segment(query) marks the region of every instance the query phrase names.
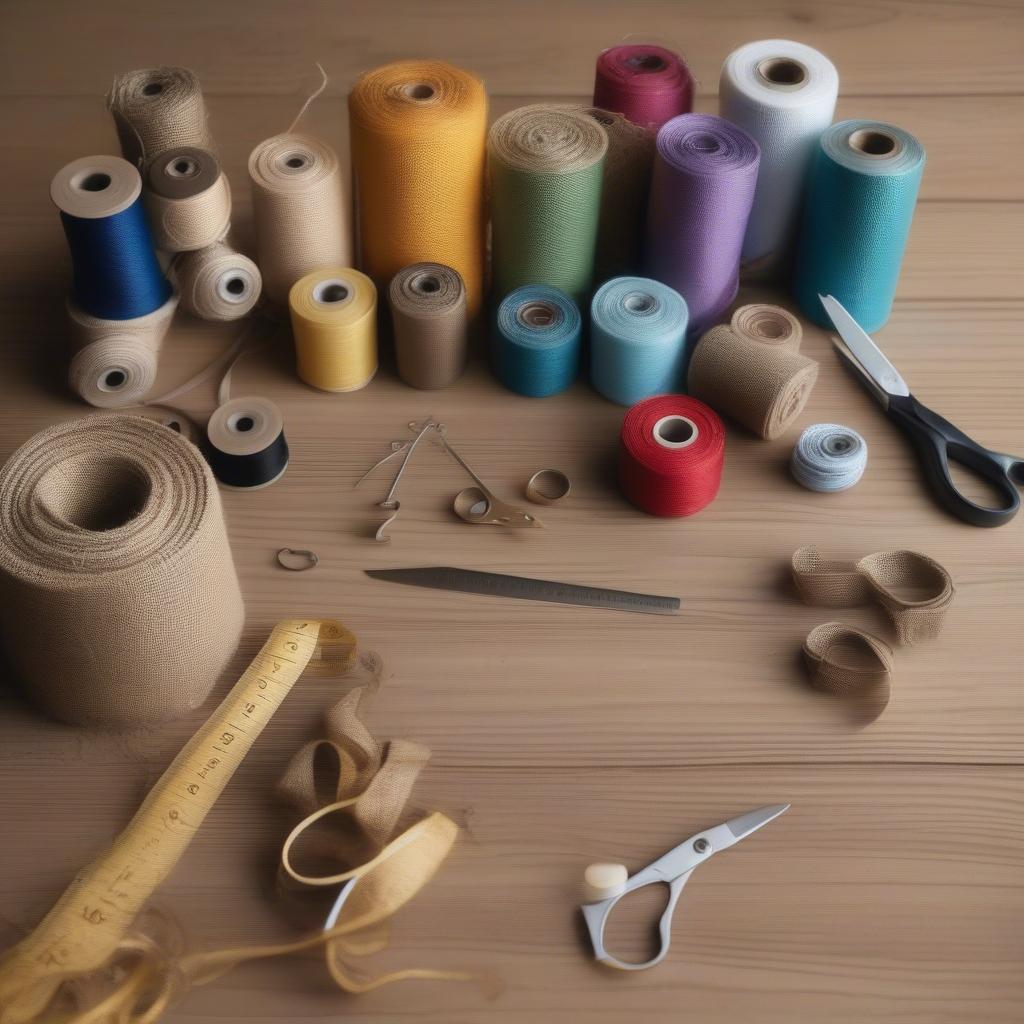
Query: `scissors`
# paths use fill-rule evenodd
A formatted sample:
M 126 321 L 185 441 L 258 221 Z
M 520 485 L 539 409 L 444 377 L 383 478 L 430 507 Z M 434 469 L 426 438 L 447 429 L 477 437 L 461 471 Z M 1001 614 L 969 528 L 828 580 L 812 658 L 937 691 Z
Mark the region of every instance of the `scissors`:
M 832 339 L 838 351 L 857 372 L 893 421 L 905 432 L 917 450 L 930 486 L 940 504 L 953 515 L 974 526 L 995 527 L 1009 522 L 1021 508 L 1017 487 L 1024 486 L 1024 459 L 986 449 L 916 399 L 900 374 L 844 307 L 833 296 L 818 296 L 842 340 Z M 952 459 L 994 486 L 1005 501 L 1005 507 L 993 508 L 977 504 L 961 493 L 951 477 L 948 465 Z
M 717 852 L 728 848 L 788 810 L 789 804 L 761 807 L 691 837 L 625 881 L 614 893 L 598 901 L 585 904 L 581 907 L 597 961 L 613 967 L 632 971 L 650 968 L 661 962 L 669 952 L 672 920 L 679 897 L 693 870 Z M 669 885 L 669 897 L 659 923 L 660 951 L 647 962 L 632 963 L 619 960 L 604 948 L 604 932 L 609 917 L 618 901 L 632 891 L 657 882 Z

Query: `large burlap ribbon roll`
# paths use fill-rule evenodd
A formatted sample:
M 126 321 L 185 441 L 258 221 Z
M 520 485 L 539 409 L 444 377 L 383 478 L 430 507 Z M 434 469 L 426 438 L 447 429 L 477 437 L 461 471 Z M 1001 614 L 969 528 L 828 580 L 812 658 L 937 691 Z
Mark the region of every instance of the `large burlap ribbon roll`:
M 214 477 L 196 449 L 181 436 L 151 420 L 118 415 L 63 423 L 40 432 L 17 450 L 0 472 L 0 633 L 8 662 L 32 699 L 51 715 L 73 723 L 126 724 L 181 715 L 203 703 L 235 649 L 245 615 Z
M 262 275 L 264 292 L 271 302 L 282 308 L 287 305 L 289 290 L 296 281 L 311 272 L 327 266 L 351 266 L 352 251 L 348 209 L 343 193 L 343 182 L 336 154 L 326 143 L 307 135 L 286 133 L 268 139 L 256 146 L 250 155 L 248 166 L 251 179 L 257 242 L 257 261 Z
M 583 112 L 552 104 L 536 104 L 512 110 L 493 123 L 488 137 L 493 245 L 493 285 L 499 301 L 520 286 L 545 285 L 562 290 L 579 305 L 588 300 L 592 281 L 601 204 L 603 167 L 609 139 L 603 126 Z
M 387 293 L 391 310 L 398 372 L 403 381 L 411 386 L 423 389 L 435 389 L 451 385 L 463 372 L 467 355 L 467 297 L 461 275 L 452 268 L 437 263 L 419 263 L 403 268 L 392 280 Z
M 774 439 L 784 433 L 806 405 L 818 375 L 818 363 L 789 347 L 794 341 L 799 344 L 799 323 L 787 311 L 768 306 L 743 306 L 735 312 L 730 324 L 716 326 L 702 336 L 691 358 L 688 373 L 688 391 L 717 410 L 729 416 L 766 440 Z
M 198 77 L 189 69 L 172 65 L 131 71 L 117 75 L 107 99 L 108 108 L 113 115 L 124 158 L 138 166 L 171 147 L 190 146 L 212 151 L 214 147 L 207 123 L 207 113 Z
M 901 643 L 908 644 L 938 636 L 946 613 L 955 595 L 953 582 L 947 570 L 936 561 L 920 553 L 903 550 L 877 552 L 866 556 L 855 563 L 825 560 L 814 546 L 807 546 L 795 551 L 792 561 L 793 578 L 798 591 L 806 604 L 830 607 L 845 607 L 877 601 L 889 616 Z
M 360 266 L 383 292 L 394 275 L 404 267 L 417 262 L 436 262 L 454 268 L 464 280 L 470 317 L 481 309 L 484 284 L 485 244 L 485 148 L 487 121 L 487 98 L 483 83 L 471 73 L 439 61 L 393 62 L 368 72 L 358 80 L 349 97 L 352 154 L 360 236 Z

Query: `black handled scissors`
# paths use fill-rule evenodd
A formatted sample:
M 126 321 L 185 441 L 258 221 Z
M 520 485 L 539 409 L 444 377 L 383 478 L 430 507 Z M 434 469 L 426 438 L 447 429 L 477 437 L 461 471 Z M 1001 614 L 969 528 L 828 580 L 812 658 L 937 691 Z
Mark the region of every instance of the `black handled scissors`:
M 915 399 L 903 378 L 868 335 L 834 296 L 818 296 L 842 340 L 832 339 L 838 351 L 858 373 L 890 417 L 907 435 L 918 452 L 929 484 L 935 496 L 946 510 L 966 522 L 978 527 L 996 527 L 1008 522 L 1017 514 L 1021 503 L 1017 488 L 1024 485 L 1024 459 L 986 449 Z M 990 483 L 1006 501 L 1003 508 L 992 508 L 974 503 L 959 491 L 949 472 L 949 461 L 958 463 Z

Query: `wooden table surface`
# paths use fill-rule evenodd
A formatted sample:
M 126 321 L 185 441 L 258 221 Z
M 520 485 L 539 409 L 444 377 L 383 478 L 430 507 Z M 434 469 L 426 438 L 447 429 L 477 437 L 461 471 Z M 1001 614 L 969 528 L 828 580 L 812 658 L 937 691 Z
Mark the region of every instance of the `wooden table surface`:
M 695 519 L 662 522 L 635 512 L 619 494 L 611 471 L 622 412 L 580 383 L 560 397 L 536 402 L 503 391 L 478 358 L 457 386 L 433 395 L 405 388 L 388 365 L 366 391 L 343 397 L 314 392 L 296 381 L 288 339 L 239 368 L 234 393 L 264 393 L 283 408 L 293 455 L 286 477 L 267 491 L 223 494 L 248 612 L 243 644 L 221 693 L 280 616 L 340 616 L 389 666 L 370 719 L 378 735 L 415 737 L 435 750 L 412 802 L 449 812 L 466 830 L 435 882 L 395 920 L 391 948 L 373 966 L 487 967 L 503 977 L 505 992 L 489 1003 L 472 986 L 414 981 L 355 999 L 336 994 L 315 957 L 245 968 L 191 994 L 168 1021 L 502 1021 L 901 1022 L 1019 1021 L 1024 1011 L 1024 629 L 1024 517 L 1001 530 L 977 530 L 946 517 L 926 495 L 914 459 L 869 397 L 840 369 L 822 332 L 809 327 L 804 350 L 821 360 L 821 378 L 797 426 L 836 420 L 860 430 L 871 446 L 868 474 L 853 491 L 824 497 L 797 488 L 785 469 L 796 432 L 766 444 L 730 427 L 721 496 Z M 359 71 L 398 57 L 441 56 L 484 76 L 496 114 L 536 99 L 588 97 L 596 52 L 631 33 L 682 48 L 700 80 L 699 110 L 715 110 L 719 65 L 734 46 L 761 37 L 799 38 L 829 54 L 841 71 L 840 117 L 880 117 L 915 132 L 929 158 L 893 316 L 879 338 L 922 399 L 994 449 L 1023 452 L 1024 144 L 1024 6 L 911 0 L 652 2 L 260 2 L 4 3 L 0 79 L 5 185 L 0 202 L 0 457 L 52 421 L 92 414 L 64 390 L 66 250 L 47 187 L 54 171 L 75 156 L 117 150 L 103 98 L 115 71 L 162 63 L 184 63 L 199 72 L 235 198 L 237 239 L 251 242 L 246 155 L 260 139 L 285 129 L 323 63 L 332 77 L 307 126 L 346 152 L 345 94 Z M 149 732 L 94 734 L 43 721 L 6 686 L 0 708 L 0 913 L 6 942 L 37 921 L 74 874 L 119 829 L 204 714 Z M 785 583 L 791 552 L 811 541 L 838 558 L 909 546 L 940 560 L 954 575 L 958 596 L 939 640 L 897 652 L 893 701 L 878 722 L 859 730 L 805 684 L 797 653 L 807 629 L 835 614 L 802 606 Z M 159 898 L 201 947 L 297 934 L 271 895 L 274 859 L 288 821 L 270 791 L 289 754 L 312 734 L 334 691 L 324 680 L 301 683 L 263 736 Z M 582 868 L 597 858 L 639 867 L 691 833 L 758 805 L 783 801 L 792 811 L 696 874 L 679 907 L 670 958 L 652 974 L 609 973 L 591 963 L 575 911 Z M 572 475 L 574 496 L 527 536 L 462 525 L 445 508 L 464 479 L 436 449 L 414 465 L 392 545 L 379 548 L 366 534 L 384 479 L 353 493 L 352 484 L 414 417 L 441 416 L 461 450 L 500 493 L 514 498 L 532 471 L 553 465 Z M 446 563 L 682 596 L 683 614 L 668 619 L 432 593 L 367 580 L 363 568 Z M 169 339 L 158 388 L 184 380 L 227 343 L 236 330 L 178 318 Z M 272 556 L 283 545 L 316 549 L 321 565 L 306 575 L 281 572 Z M 838 616 L 892 638 L 880 613 L 854 608 Z M 210 387 L 182 403 L 200 415 L 212 408 Z M 623 942 L 641 941 L 639 917 Z

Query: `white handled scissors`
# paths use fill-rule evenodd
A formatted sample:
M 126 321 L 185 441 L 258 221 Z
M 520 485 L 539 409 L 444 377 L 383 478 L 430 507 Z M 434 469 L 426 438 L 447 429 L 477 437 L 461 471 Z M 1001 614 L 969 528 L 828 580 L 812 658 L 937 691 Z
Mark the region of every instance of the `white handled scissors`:
M 679 897 L 693 870 L 714 854 L 728 848 L 785 812 L 790 804 L 768 806 L 749 812 L 691 837 L 631 877 L 613 894 L 599 901 L 585 904 L 581 908 L 592 942 L 596 959 L 604 964 L 624 970 L 641 970 L 655 966 L 665 958 L 669 950 L 672 920 Z M 669 897 L 659 923 L 660 951 L 647 962 L 632 963 L 619 960 L 604 948 L 604 932 L 610 914 L 619 900 L 632 891 L 657 882 L 669 885 Z

